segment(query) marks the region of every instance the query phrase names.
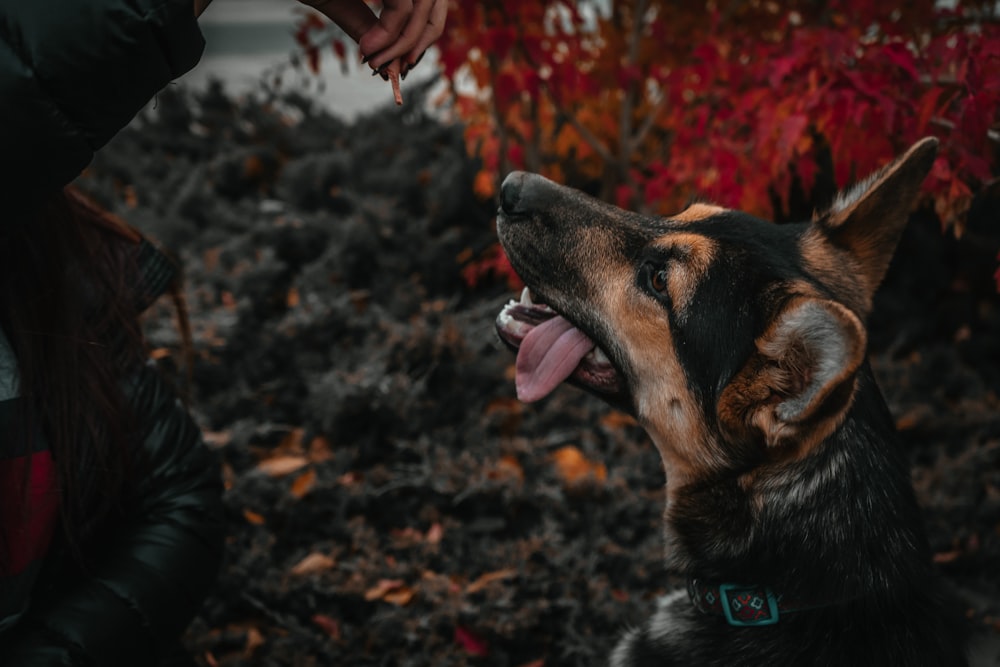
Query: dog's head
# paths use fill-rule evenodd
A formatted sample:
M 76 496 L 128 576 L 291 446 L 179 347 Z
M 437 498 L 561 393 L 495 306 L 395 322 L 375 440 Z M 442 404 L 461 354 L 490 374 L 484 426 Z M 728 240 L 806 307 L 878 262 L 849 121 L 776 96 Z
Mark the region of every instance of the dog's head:
M 514 269 L 528 286 L 520 302 L 511 301 L 497 319 L 497 330 L 507 344 L 518 349 L 517 372 L 518 395 L 526 402 L 539 399 L 567 380 L 634 414 L 655 441 L 670 474 L 682 479 L 708 470 L 731 468 L 740 457 L 800 457 L 835 430 L 853 400 L 857 373 L 866 356 L 866 318 L 874 292 L 884 276 L 918 190 L 935 157 L 937 140 L 923 139 L 886 168 L 838 196 L 829 211 L 804 224 L 776 225 L 737 211 L 697 203 L 674 217 L 658 218 L 625 211 L 531 173 L 510 173 L 502 187 L 497 223 L 500 239 Z

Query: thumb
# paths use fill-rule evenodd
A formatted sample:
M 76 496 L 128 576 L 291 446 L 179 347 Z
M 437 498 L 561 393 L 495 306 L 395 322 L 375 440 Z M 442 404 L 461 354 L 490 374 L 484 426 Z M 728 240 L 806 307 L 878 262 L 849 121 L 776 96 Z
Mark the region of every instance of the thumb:
M 413 12 L 413 0 L 386 0 L 377 22 L 359 41 L 359 46 L 362 53 L 369 57 L 388 47 L 396 41 L 405 28 Z

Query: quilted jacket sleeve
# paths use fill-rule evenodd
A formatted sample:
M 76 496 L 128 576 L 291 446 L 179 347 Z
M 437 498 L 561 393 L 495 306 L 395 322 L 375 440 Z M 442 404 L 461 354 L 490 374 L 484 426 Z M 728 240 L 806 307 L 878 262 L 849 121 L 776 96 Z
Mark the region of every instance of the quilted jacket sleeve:
M 148 425 L 142 448 L 147 469 L 132 504 L 131 518 L 109 545 L 96 569 L 85 577 L 56 578 L 33 604 L 4 664 L 40 666 L 116 666 L 157 665 L 157 656 L 172 643 L 193 617 L 216 576 L 221 559 L 224 531 L 219 465 L 214 454 L 204 445 L 197 426 L 155 369 L 144 365 L 133 379 L 131 396 L 141 419 Z
M 78 175 L 99 149 L 141 109 L 161 88 L 193 67 L 199 60 L 205 45 L 195 19 L 193 0 L 0 0 L 0 173 L 4 174 L 0 190 L 16 194 L 64 186 Z

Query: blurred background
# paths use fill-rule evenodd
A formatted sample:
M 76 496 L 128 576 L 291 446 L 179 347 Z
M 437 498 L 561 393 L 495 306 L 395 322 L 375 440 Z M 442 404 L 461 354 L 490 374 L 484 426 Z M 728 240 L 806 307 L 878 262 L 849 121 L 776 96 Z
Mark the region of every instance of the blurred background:
M 996 292 L 1000 240 L 1000 17 L 995 2 L 720 0 L 689 4 L 654 0 L 452 2 L 444 38 L 403 84 L 404 105 L 395 107 L 388 83 L 370 75 L 344 37 L 290 0 L 214 0 L 201 22 L 208 46 L 201 66 L 167 89 L 98 156 L 76 184 L 171 251 L 186 272 L 185 304 L 157 303 L 145 320 L 151 355 L 187 394 L 207 440 L 224 461 L 229 518 L 228 557 L 218 584 L 185 639 L 201 665 L 486 665 L 531 667 L 602 664 L 621 631 L 647 617 L 657 596 L 685 583 L 663 569 L 662 525 L 665 481 L 658 455 L 633 419 L 568 386 L 530 407 L 514 400 L 511 354 L 496 341 L 493 319 L 520 286 L 495 241 L 496 184 L 512 169 L 533 170 L 624 207 L 668 216 L 696 196 L 780 222 L 806 219 L 829 204 L 835 192 L 883 165 L 924 135 L 938 135 L 943 145 L 870 319 L 872 363 L 911 459 L 936 563 L 957 593 L 976 636 L 976 667 L 1000 663 L 1000 303 Z
M 207 47 L 200 66 L 178 81 L 194 88 L 204 87 L 209 80 L 218 79 L 234 94 L 244 94 L 259 88 L 263 82 L 287 71 L 292 58 L 301 57 L 301 49 L 295 39 L 296 25 L 309 10 L 289 0 L 213 0 L 200 20 Z M 357 61 L 353 59 L 346 74 L 331 49 L 323 51 L 321 80 L 289 81 L 295 85 L 307 85 L 322 104 L 332 112 L 347 118 L 353 118 L 360 112 L 386 102 L 386 87 L 382 81 L 360 76 L 361 70 Z M 430 76 L 430 67 L 415 73 Z

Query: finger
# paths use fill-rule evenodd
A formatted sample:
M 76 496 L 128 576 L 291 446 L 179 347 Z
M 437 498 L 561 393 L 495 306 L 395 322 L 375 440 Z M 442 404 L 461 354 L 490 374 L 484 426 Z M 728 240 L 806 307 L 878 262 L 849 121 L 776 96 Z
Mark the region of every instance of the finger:
M 299 0 L 305 4 L 311 6 L 317 11 L 325 15 L 347 33 L 350 38 L 357 42 L 378 22 L 378 18 L 363 0 L 328 0 L 324 2 L 313 2 L 309 0 Z
M 420 4 L 422 0 L 385 0 L 383 3 L 383 8 L 379 15 L 379 24 L 385 29 L 386 33 L 395 37 L 402 33 L 415 10 L 415 6 Z
M 426 50 L 439 39 L 444 32 L 448 7 L 448 0 L 435 0 L 423 30 L 416 44 L 403 58 L 404 67 L 407 72 L 415 66 L 423 56 Z
M 416 0 L 410 6 L 410 10 L 405 22 L 401 26 L 397 18 L 391 14 L 388 19 L 383 20 L 389 8 L 384 9 L 377 26 L 373 27 L 361 40 L 361 49 L 376 66 L 394 59 L 410 51 L 418 41 L 432 9 L 433 0 Z M 394 35 L 390 34 L 398 27 L 401 29 Z M 398 10 L 393 9 L 393 14 Z

